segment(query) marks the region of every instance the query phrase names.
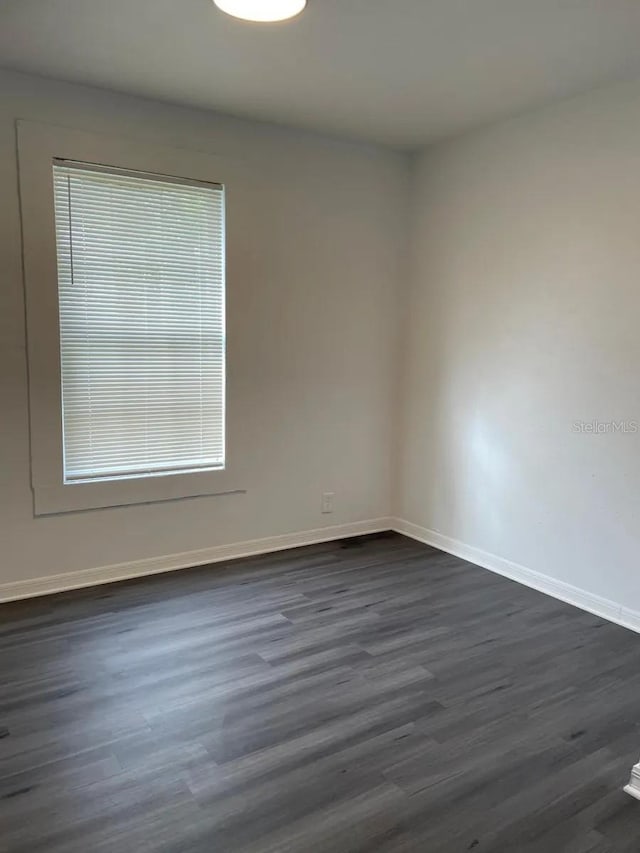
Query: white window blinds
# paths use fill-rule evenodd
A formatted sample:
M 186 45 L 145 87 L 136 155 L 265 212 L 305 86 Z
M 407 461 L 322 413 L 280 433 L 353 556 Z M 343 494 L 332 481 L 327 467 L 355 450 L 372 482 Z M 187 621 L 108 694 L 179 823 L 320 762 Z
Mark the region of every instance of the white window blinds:
M 57 238 L 65 482 L 197 471 L 224 467 L 225 330 L 224 315 L 224 189 L 217 185 L 54 160 L 55 215 Z

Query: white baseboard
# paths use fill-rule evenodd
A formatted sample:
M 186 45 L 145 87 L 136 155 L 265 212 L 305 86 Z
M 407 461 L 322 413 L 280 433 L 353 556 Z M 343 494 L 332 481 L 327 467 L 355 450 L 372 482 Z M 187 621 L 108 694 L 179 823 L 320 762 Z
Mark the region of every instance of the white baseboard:
M 162 573 L 244 557 L 390 530 L 392 526 L 392 518 L 380 518 L 253 540 L 145 559 L 21 581 L 0 584 L 0 602 L 22 599 L 145 576 Z
M 640 612 L 629 609 L 615 602 L 593 594 L 574 586 L 457 540 L 404 520 L 396 518 L 392 520 L 392 529 L 407 536 L 458 557 L 584 610 L 634 631 L 640 632 Z
M 624 791 L 636 799 L 640 800 L 640 763 L 633 767 L 629 784 L 625 786 Z
M 0 584 L 0 602 L 22 599 L 82 588 L 224 561 L 389 530 L 395 531 L 525 585 L 608 620 L 640 633 L 640 613 L 601 597 L 470 545 L 401 519 L 385 517 L 219 546 L 197 550 L 104 566 L 39 578 Z

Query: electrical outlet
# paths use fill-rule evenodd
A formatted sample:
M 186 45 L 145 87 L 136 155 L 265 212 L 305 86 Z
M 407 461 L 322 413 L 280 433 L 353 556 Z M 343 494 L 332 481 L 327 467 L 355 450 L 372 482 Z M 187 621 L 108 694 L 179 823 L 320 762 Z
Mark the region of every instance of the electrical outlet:
M 325 492 L 322 496 L 322 510 L 321 510 L 323 514 L 329 514 L 333 512 L 333 504 L 335 493 L 331 492 Z

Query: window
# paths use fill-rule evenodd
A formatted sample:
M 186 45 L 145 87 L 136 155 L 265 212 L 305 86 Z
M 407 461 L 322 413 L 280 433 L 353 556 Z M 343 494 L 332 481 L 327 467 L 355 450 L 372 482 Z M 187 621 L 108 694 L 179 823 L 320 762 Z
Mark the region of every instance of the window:
M 208 496 L 240 494 L 248 471 L 237 445 L 247 420 L 234 386 L 227 381 L 225 363 L 226 340 L 225 281 L 230 270 L 226 260 L 228 234 L 236 235 L 228 251 L 234 276 L 244 228 L 235 218 L 256 184 L 244 163 L 202 151 L 159 146 L 147 139 L 134 139 L 18 120 L 17 139 L 27 330 L 31 480 L 36 516 Z
M 221 185 L 180 179 L 56 159 L 53 164 L 58 281 L 64 482 L 68 484 L 224 469 L 225 455 L 224 191 Z

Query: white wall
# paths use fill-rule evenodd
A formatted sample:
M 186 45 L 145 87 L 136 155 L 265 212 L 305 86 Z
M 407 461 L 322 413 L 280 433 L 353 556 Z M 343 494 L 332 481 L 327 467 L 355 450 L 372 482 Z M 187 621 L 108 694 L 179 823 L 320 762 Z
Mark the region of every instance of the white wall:
M 0 584 L 252 539 L 388 516 L 390 499 L 393 374 L 399 280 L 407 198 L 406 159 L 392 153 L 200 112 L 2 71 L 0 83 Z M 34 519 L 29 468 L 29 440 L 19 212 L 14 124 L 17 117 L 231 156 L 261 170 L 260 191 L 246 208 L 244 245 L 234 266 L 242 271 L 229 295 L 229 376 L 246 416 L 242 434 L 235 438 L 250 464 L 246 495 L 209 497 Z M 335 513 L 320 515 L 321 492 L 335 491 Z
M 438 146 L 417 158 L 415 165 L 412 268 L 406 316 L 404 408 L 399 446 L 398 514 L 408 521 L 640 611 L 640 434 L 579 435 L 571 430 L 574 421 L 640 420 L 640 85 L 627 85 L 596 93 Z
M 27 76 L 0 71 L 0 584 L 395 514 L 425 528 L 640 611 L 638 568 L 640 489 L 640 434 L 591 435 L 572 432 L 575 420 L 640 420 L 640 85 L 615 87 L 442 144 L 415 158 L 409 212 L 407 159 L 389 152 Z M 262 172 L 261 191 L 246 209 L 247 242 L 240 261 L 243 272 L 230 295 L 229 374 L 247 415 L 240 442 L 250 463 L 246 495 L 204 498 L 35 518 L 30 487 L 26 357 L 14 121 L 17 117 L 231 156 Z M 337 493 L 334 515 L 320 515 L 320 494 L 327 489 Z M 411 253 L 406 261 L 407 214 L 411 212 Z M 402 359 L 396 359 L 399 327 Z

